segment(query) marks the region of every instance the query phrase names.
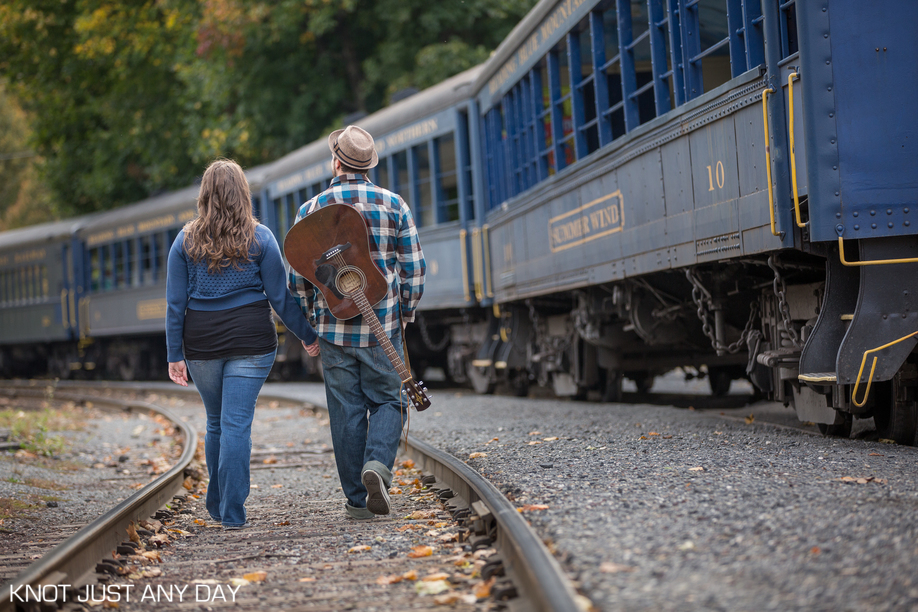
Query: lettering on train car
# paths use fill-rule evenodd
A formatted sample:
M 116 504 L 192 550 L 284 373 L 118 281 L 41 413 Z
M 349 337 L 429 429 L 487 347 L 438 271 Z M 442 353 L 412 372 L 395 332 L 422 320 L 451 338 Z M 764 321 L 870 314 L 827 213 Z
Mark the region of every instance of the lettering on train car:
M 159 229 L 171 226 L 176 223 L 176 217 L 172 214 L 159 217 L 138 223 L 137 226 L 139 232 L 146 232 L 152 230 Z
M 10 261 L 9 256 L 3 255 L 5 256 L 0 256 L 0 266 L 5 266 L 9 265 Z
M 548 227 L 551 252 L 557 252 L 621 231 L 624 226 L 623 208 L 621 190 L 592 201 L 574 210 L 550 219 Z
M 376 141 L 377 153 L 381 155 L 390 148 L 397 147 L 408 143 L 415 140 L 423 138 L 435 132 L 439 129 L 438 119 L 432 118 L 410 126 Z
M 332 162 L 329 160 L 313 166 L 303 171 L 296 173 L 278 181 L 271 190 L 275 194 L 287 192 L 304 183 L 310 183 L 329 175 L 333 174 Z
M 136 229 L 134 225 L 130 224 L 125 226 L 119 227 L 116 231 L 116 236 L 119 238 L 123 238 L 131 236 L 136 233 Z
M 110 241 L 114 240 L 115 234 L 113 230 L 106 230 L 108 231 L 101 232 L 94 234 L 90 235 L 86 240 L 87 246 L 94 246 L 101 243 Z
M 40 260 L 46 258 L 46 251 L 43 249 L 33 249 L 14 254 L 14 262 L 18 264 Z
M 167 310 L 167 303 L 165 299 L 154 299 L 141 301 L 137 303 L 137 319 L 141 321 L 155 319 L 161 319 L 165 318 Z
M 437 260 L 430 260 L 428 264 L 428 273 L 432 276 L 436 276 L 439 270 L 439 266 Z
M 520 69 L 525 68 L 528 60 L 534 56 L 540 56 L 546 51 L 544 47 L 554 42 L 552 38 L 558 32 L 565 32 L 570 29 L 573 21 L 581 17 L 576 11 L 586 4 L 586 0 L 566 0 L 559 5 L 542 23 L 527 40 L 518 48 L 516 52 L 497 72 L 489 81 L 488 85 L 489 93 L 494 96 L 516 73 Z
M 193 209 L 180 213 L 178 219 L 180 223 L 185 223 L 191 220 L 197 216 L 197 209 Z

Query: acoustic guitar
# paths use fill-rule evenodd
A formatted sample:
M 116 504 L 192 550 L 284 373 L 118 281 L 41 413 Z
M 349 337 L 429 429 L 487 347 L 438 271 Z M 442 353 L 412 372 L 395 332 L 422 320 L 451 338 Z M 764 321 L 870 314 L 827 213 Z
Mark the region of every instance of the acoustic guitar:
M 386 334 L 372 307 L 387 296 L 389 287 L 385 276 L 372 259 L 370 253 L 368 228 L 360 212 L 351 206 L 344 204 L 331 204 L 310 213 L 288 231 L 284 241 L 284 254 L 292 268 L 320 290 L 333 316 L 340 320 L 347 320 L 361 314 L 402 380 L 404 387 L 402 391 L 418 411 L 423 411 L 431 405 L 422 381 L 415 381 Z

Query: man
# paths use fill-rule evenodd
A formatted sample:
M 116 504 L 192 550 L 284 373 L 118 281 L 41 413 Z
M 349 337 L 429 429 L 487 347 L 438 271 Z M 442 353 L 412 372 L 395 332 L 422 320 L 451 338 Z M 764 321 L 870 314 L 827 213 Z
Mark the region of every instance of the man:
M 401 379 L 361 315 L 345 321 L 334 319 L 318 289 L 290 268 L 288 286 L 319 334 L 319 345 L 305 346 L 310 355 L 321 353 L 333 445 L 341 485 L 347 499 L 345 509 L 350 518 L 363 519 L 390 512 L 388 489 L 404 420 L 409 403 L 401 394 Z M 387 277 L 389 288 L 388 296 L 373 307 L 393 345 L 403 358 L 402 327 L 414 319 L 414 312 L 423 292 L 426 266 L 411 212 L 403 198 L 370 182 L 365 174 L 379 162 L 372 135 L 355 125 L 331 133 L 327 140 L 333 156 L 334 176 L 329 188 L 299 207 L 295 222 L 321 207 L 331 204 L 349 204 L 362 213 L 370 231 L 370 255 Z

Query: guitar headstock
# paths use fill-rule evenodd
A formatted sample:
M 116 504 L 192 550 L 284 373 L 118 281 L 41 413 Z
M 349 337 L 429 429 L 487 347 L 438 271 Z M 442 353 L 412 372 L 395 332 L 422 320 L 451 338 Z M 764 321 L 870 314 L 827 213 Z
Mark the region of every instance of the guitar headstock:
M 404 385 L 402 393 L 406 395 L 411 403 L 418 412 L 423 411 L 430 407 L 431 403 L 430 399 L 426 394 L 427 389 L 421 381 L 408 380 Z

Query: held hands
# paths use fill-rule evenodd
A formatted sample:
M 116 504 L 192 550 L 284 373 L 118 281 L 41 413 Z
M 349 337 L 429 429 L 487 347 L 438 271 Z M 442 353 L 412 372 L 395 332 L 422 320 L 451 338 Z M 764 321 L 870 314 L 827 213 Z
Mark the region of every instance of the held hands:
M 308 346 L 304 341 L 301 341 L 305 350 L 310 356 L 314 357 L 319 356 L 320 352 L 319 342 L 318 344 L 318 339 Z
M 180 361 L 178 362 L 169 362 L 169 376 L 172 381 L 184 387 L 188 387 L 188 378 L 186 365 L 184 361 Z

